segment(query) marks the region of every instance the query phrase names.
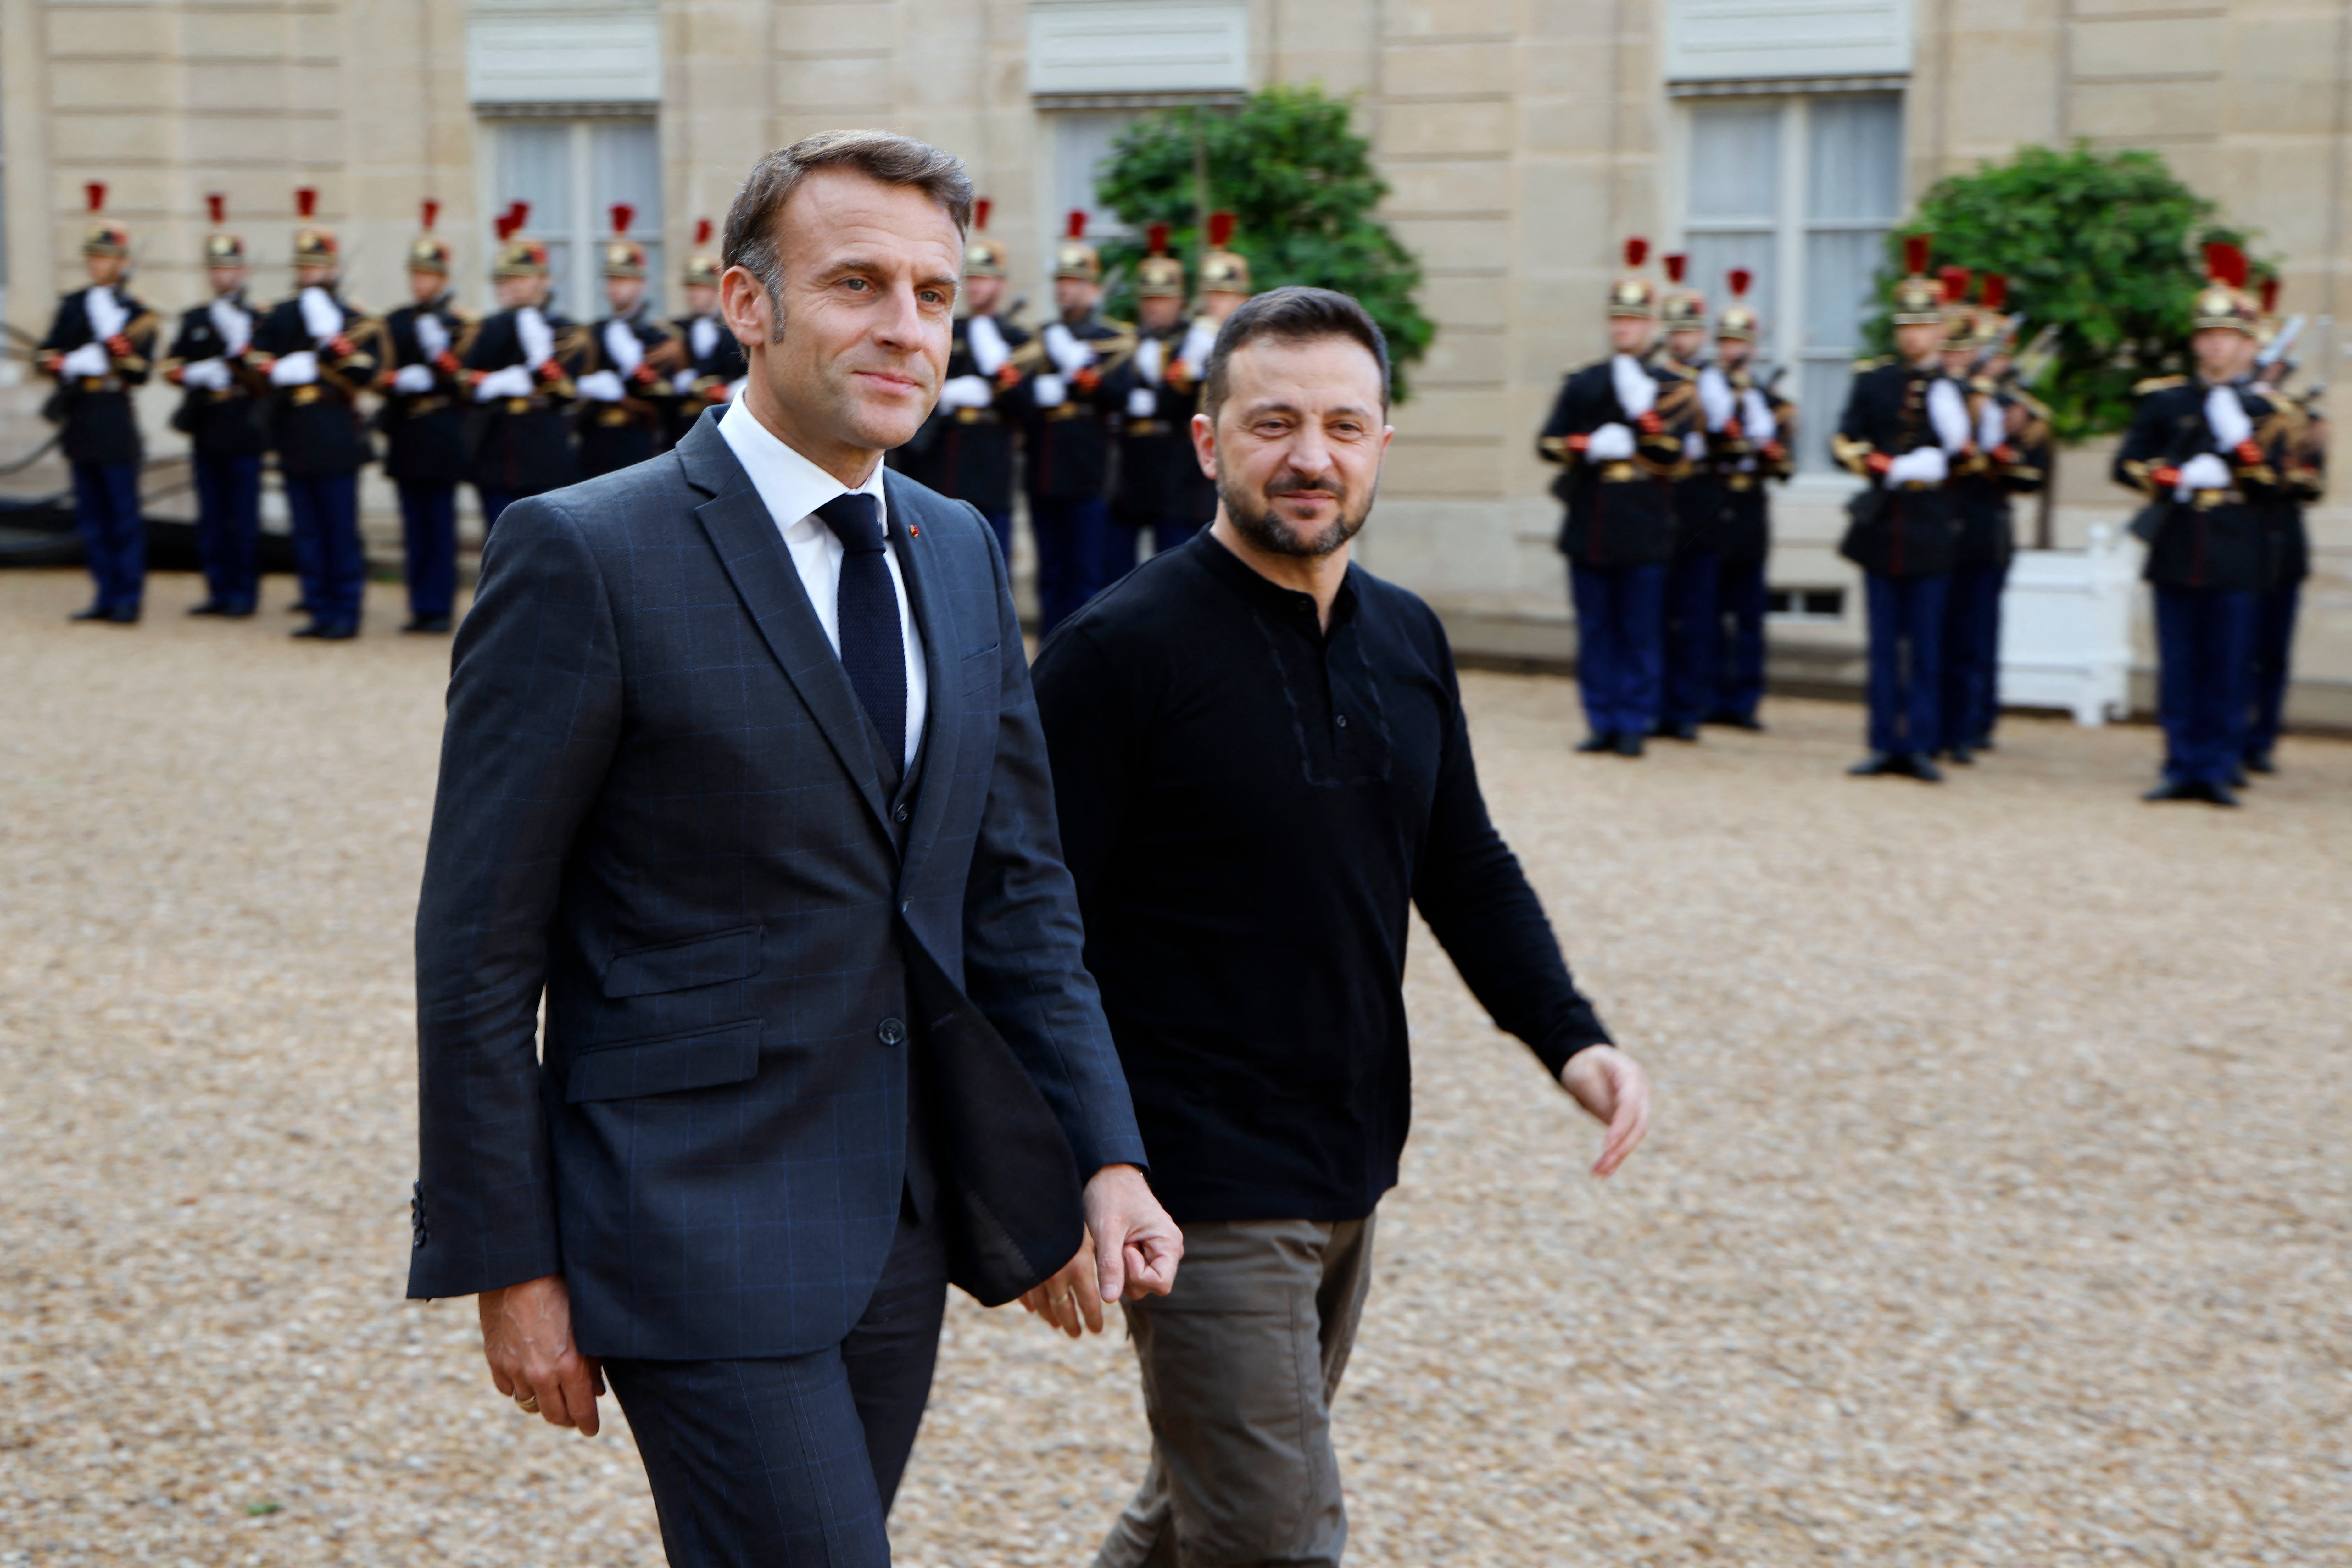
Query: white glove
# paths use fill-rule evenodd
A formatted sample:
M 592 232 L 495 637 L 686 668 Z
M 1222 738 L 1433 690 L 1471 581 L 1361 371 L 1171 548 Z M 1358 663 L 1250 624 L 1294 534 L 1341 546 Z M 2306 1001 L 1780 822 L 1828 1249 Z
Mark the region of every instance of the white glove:
M 1178 361 L 1190 367 L 1194 379 L 1200 378 L 1213 351 L 1219 329 L 1217 324 L 1196 318 L 1190 325 L 1177 357 Z
M 1743 390 L 1740 400 L 1742 423 L 1745 435 L 1751 442 L 1759 445 L 1774 441 L 1778 436 L 1777 422 L 1769 401 L 1758 388 L 1750 387 Z
M 670 379 L 674 392 L 680 395 L 689 394 L 698 377 L 697 371 L 690 366 L 676 371 Z
M 252 315 L 228 299 L 217 298 L 208 304 L 207 312 L 215 330 L 224 340 L 226 354 L 232 357 L 243 354 L 250 346 L 252 332 Z
M 100 342 L 123 331 L 129 321 L 129 311 L 116 298 L 110 287 L 94 285 L 84 291 L 85 311 L 96 339 Z
M 1929 384 L 1927 398 L 1927 413 L 1943 452 L 1957 454 L 1969 446 L 1973 432 L 1962 394 L 1957 383 L 1947 378 L 1939 377 Z
M 111 367 L 110 358 L 102 343 L 95 342 L 83 345 L 64 354 L 58 374 L 67 377 L 101 377 L 110 373 Z
M 1591 434 L 1584 455 L 1588 461 L 1601 463 L 1630 459 L 1635 453 L 1635 443 L 1633 432 L 1627 425 L 1612 422 L 1599 426 Z
M 693 358 L 698 361 L 708 359 L 717 348 L 719 340 L 719 322 L 717 318 L 709 316 L 698 316 L 689 323 L 688 340 Z
M 625 378 L 633 373 L 644 360 L 643 345 L 633 329 L 624 320 L 614 319 L 607 322 L 603 334 L 603 343 L 606 358 L 619 376 Z
M 428 311 L 420 311 L 415 319 L 415 331 L 420 348 L 427 360 L 436 360 L 451 347 L 451 340 L 446 327 L 437 316 Z
M 299 307 L 305 330 L 316 341 L 323 341 L 341 333 L 344 324 L 344 313 L 324 288 L 315 285 L 301 288 L 299 298 Z
M 1984 452 L 1990 453 L 2005 443 L 2007 438 L 2006 408 L 1998 398 L 1987 396 L 1979 411 L 1978 420 L 1978 444 Z
M 2176 499 L 2187 500 L 2198 490 L 2225 490 L 2234 482 L 2231 471 L 2225 461 L 2213 454 L 2198 454 L 2181 465 L 2179 480 L 2176 486 Z
M 1695 462 L 1703 459 L 1706 455 L 1707 448 L 1705 437 L 1696 432 L 1686 432 L 1683 439 L 1683 450 L 1685 459 Z
M 190 362 L 183 367 L 181 378 L 184 385 L 191 389 L 206 390 L 226 390 L 232 383 L 232 375 L 225 360 L 215 357 Z
M 580 376 L 575 381 L 575 387 L 581 397 L 593 401 L 612 402 L 620 401 L 625 395 L 625 389 L 621 375 L 610 369 L 601 369 Z
M 314 383 L 319 380 L 318 358 L 313 350 L 299 350 L 276 359 L 271 368 L 270 378 L 273 385 L 283 387 L 298 386 Z
M 1161 384 L 1163 374 L 1163 350 L 1160 340 L 1156 338 L 1145 338 L 1138 346 L 1133 359 L 1139 373 L 1148 386 L 1156 387 Z
M 982 377 L 994 377 L 1010 357 L 1010 350 L 995 319 L 989 315 L 968 317 L 966 324 L 966 340 L 976 368 Z
M 1920 447 L 1894 458 L 1885 476 L 1885 487 L 1894 488 L 1906 483 L 1936 484 L 1944 482 L 1948 476 L 1948 465 L 1944 450 L 1938 446 Z
M 1646 369 L 1632 356 L 1621 353 L 1612 357 L 1611 369 L 1612 387 L 1621 408 L 1630 419 L 1638 419 L 1654 407 L 1657 396 L 1657 383 Z
M 486 402 L 511 397 L 529 397 L 536 392 L 536 383 L 529 369 L 520 365 L 511 365 L 485 374 L 475 388 L 476 402 Z
M 1032 389 L 1033 401 L 1040 410 L 1060 407 L 1068 401 L 1066 387 L 1063 378 L 1051 372 L 1042 372 L 1034 379 Z
M 2205 404 L 2206 420 L 2216 438 L 2217 444 L 2225 450 L 2232 449 L 2253 436 L 2253 426 L 2236 388 L 2229 385 L 2219 385 L 2210 389 Z
M 536 307 L 523 306 L 516 310 L 517 337 L 528 367 L 535 371 L 551 357 L 553 352 L 553 334 L 541 311 Z
M 1064 376 L 1074 376 L 1076 372 L 1096 362 L 1097 356 L 1095 350 L 1085 342 L 1076 339 L 1065 324 L 1058 321 L 1046 325 L 1042 336 L 1046 351 Z
M 1129 392 L 1126 404 L 1126 413 L 1130 419 L 1150 419 L 1157 413 L 1157 395 L 1150 387 L 1136 387 Z
M 422 364 L 411 364 L 396 368 L 393 381 L 393 387 L 395 392 L 409 393 L 421 393 L 432 392 L 436 383 L 435 373 L 431 367 Z
M 993 402 L 994 390 L 992 382 L 982 375 L 966 375 L 949 379 L 941 387 L 938 405 L 940 409 L 950 411 L 964 408 L 987 408 Z
M 1704 413 L 1706 427 L 1711 432 L 1720 433 L 1735 415 L 1737 402 L 1730 385 L 1719 368 L 1710 366 L 1701 371 L 1696 384 L 1696 393 Z

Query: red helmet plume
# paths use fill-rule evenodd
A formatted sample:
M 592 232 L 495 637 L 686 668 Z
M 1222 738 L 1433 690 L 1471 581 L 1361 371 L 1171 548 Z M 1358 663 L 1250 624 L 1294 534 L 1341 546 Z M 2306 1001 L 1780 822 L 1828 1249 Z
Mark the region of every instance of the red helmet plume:
M 510 226 L 509 233 L 520 232 L 527 224 L 530 207 L 529 203 L 518 200 L 510 203 L 507 214 Z
M 1906 272 L 1913 276 L 1922 276 L 1926 273 L 1930 251 L 1931 236 L 1927 235 L 1911 235 L 1905 236 L 1904 243 Z
M 986 230 L 992 204 L 990 198 L 980 198 L 975 201 L 973 208 L 973 228 L 977 231 Z
M 1664 267 L 1670 282 L 1678 286 L 1683 282 L 1688 258 L 1682 253 L 1669 253 L 1662 258 Z
M 421 203 L 422 229 L 429 232 L 434 228 L 441 204 L 437 200 L 427 198 Z
M 2204 248 L 2205 261 L 2209 277 L 2231 287 L 2243 288 L 2249 274 L 2247 258 L 2240 246 L 2224 242 L 2210 242 Z
M 1168 225 L 1162 222 L 1147 225 L 1147 246 L 1149 254 L 1155 256 L 1167 255 L 1170 230 Z
M 1633 236 L 1625 240 L 1623 249 L 1625 265 L 1630 269 L 1640 268 L 1647 258 L 1649 244 L 1645 237 Z
M 625 236 L 628 232 L 635 213 L 635 207 L 628 204 L 613 204 L 609 211 L 614 236 Z
M 100 182 L 89 182 L 85 184 L 86 209 L 93 215 L 102 210 L 108 189 L 107 183 Z
M 316 212 L 318 193 L 314 187 L 300 187 L 294 192 L 299 216 L 305 220 L 312 218 Z
M 2281 285 L 2278 277 L 2274 275 L 2264 277 L 2261 287 L 2262 308 L 2265 314 L 2275 314 L 2276 305 Z
M 1948 265 L 1938 269 L 1938 277 L 1945 302 L 1949 305 L 1956 305 L 1964 301 L 1971 278 L 1971 270 L 1961 267 Z
M 711 220 L 706 217 L 698 220 L 694 236 L 694 244 L 697 248 L 709 245 L 714 228 Z
M 226 222 L 226 194 L 218 193 L 207 193 L 206 200 L 211 223 L 217 227 Z
M 1229 246 L 1236 225 L 1235 214 L 1223 210 L 1211 213 L 1208 222 L 1209 243 L 1213 248 L 1224 249 Z
M 1735 267 L 1728 270 L 1727 284 L 1730 294 L 1734 299 L 1743 298 L 1753 281 L 1753 274 L 1749 269 L 1743 267 Z
M 1981 302 L 1988 310 L 2000 311 L 2005 307 L 2008 288 L 2008 280 L 2003 273 L 1987 272 L 1981 275 Z
M 1072 240 L 1083 240 L 1088 216 L 1084 210 L 1074 209 L 1067 214 L 1066 238 Z

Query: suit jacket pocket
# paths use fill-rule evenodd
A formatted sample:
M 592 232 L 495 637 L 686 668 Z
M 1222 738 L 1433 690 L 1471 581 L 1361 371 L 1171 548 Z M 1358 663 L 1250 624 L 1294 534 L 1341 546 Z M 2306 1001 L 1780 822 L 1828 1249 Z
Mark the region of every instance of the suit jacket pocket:
M 567 1103 L 620 1099 L 667 1093 L 748 1081 L 758 1074 L 761 1021 L 750 1019 L 665 1036 L 601 1047 L 576 1057 L 568 1067 Z
M 762 966 L 761 941 L 763 927 L 756 924 L 614 954 L 603 974 L 603 995 L 616 998 L 675 991 L 748 977 L 758 973 Z

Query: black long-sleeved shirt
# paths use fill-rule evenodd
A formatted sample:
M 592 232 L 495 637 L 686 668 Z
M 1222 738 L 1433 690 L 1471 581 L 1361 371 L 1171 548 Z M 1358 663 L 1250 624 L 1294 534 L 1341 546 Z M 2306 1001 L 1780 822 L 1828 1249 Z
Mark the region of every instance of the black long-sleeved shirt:
M 1477 782 L 1450 650 L 1435 615 L 1413 595 L 1351 566 L 1324 633 L 1311 597 L 1265 580 L 1207 533 L 1153 559 L 1063 624 L 1039 654 L 1034 679 L 1051 755 L 1063 844 L 1087 923 L 1086 961 L 1099 983 L 1149 1153 L 1154 1189 L 1178 1221 L 1361 1218 L 1395 1183 L 1410 1116 L 1410 1066 L 1402 982 L 1412 905 L 1416 904 L 1496 1023 L 1528 1042 L 1555 1076 L 1572 1052 L 1607 1039 L 1591 1006 L 1576 990 L 1541 905 L 1488 817 Z

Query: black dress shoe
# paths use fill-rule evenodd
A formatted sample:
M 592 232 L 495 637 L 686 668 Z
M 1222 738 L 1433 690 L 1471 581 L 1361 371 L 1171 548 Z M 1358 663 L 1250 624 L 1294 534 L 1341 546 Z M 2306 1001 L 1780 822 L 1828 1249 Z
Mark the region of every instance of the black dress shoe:
M 2167 779 L 2143 794 L 2143 801 L 2156 803 L 2178 801 L 2194 801 L 2202 799 L 2200 787 L 2187 780 Z
M 315 614 L 312 608 L 306 600 L 299 600 L 288 607 L 288 613 L 300 615 Z
M 218 614 L 226 618 L 239 619 L 250 619 L 257 613 L 257 606 L 249 603 L 240 605 L 224 606 L 217 611 Z
M 1697 725 L 1686 722 L 1667 723 L 1662 722 L 1651 730 L 1654 737 L 1685 742 L 1695 742 L 1699 738 Z
M 1615 754 L 1621 757 L 1637 758 L 1644 754 L 1644 738 L 1637 732 L 1625 732 L 1615 736 L 1614 746 Z
M 352 640 L 358 635 L 358 628 L 355 622 L 320 621 L 290 633 L 293 638 L 334 641 Z
M 403 625 L 401 629 L 404 633 L 447 633 L 453 629 L 451 618 L 446 617 L 424 617 L 413 618 Z
M 221 616 L 228 614 L 229 611 L 217 601 L 209 599 L 191 608 L 185 612 L 191 616 Z
M 2243 789 L 2249 787 L 2251 782 L 2246 769 L 2242 764 L 2232 763 L 2226 781 L 2232 789 Z
M 128 626 L 138 624 L 142 617 L 141 608 L 135 605 L 119 606 L 107 613 L 104 619 L 109 624 Z
M 1594 731 L 1574 747 L 1575 752 L 1581 754 L 1607 754 L 1616 750 L 1616 736 L 1611 731 Z
M 2215 782 L 2200 786 L 2200 799 L 2213 806 L 2235 809 L 2242 803 L 2229 784 Z
M 111 612 L 106 608 L 94 604 L 70 613 L 68 617 L 69 622 L 104 622 L 110 619 Z
M 1923 754 L 1900 754 L 1891 760 L 1899 765 L 1896 770 L 1923 783 L 1941 783 L 1945 776 L 1931 758 Z
M 1897 758 L 1886 753 L 1874 752 L 1861 761 L 1848 768 L 1848 775 L 1855 777 L 1873 777 L 1899 775 L 1903 770 Z
M 2272 753 L 2267 750 L 2258 750 L 2247 754 L 2243 760 L 2243 768 L 2246 772 L 2258 775 L 2274 775 L 2278 770 Z
M 1710 726 L 1734 728 L 1752 732 L 1761 732 L 1765 727 L 1753 716 L 1723 711 L 1710 715 L 1704 722 Z
M 1971 766 L 1975 759 L 1973 751 L 1969 747 L 1962 746 L 1950 747 L 1942 755 L 1954 764 L 1963 766 Z
M 1990 752 L 1996 749 L 1994 739 L 1990 734 L 1975 737 L 1970 744 L 1970 749 L 1979 752 Z

